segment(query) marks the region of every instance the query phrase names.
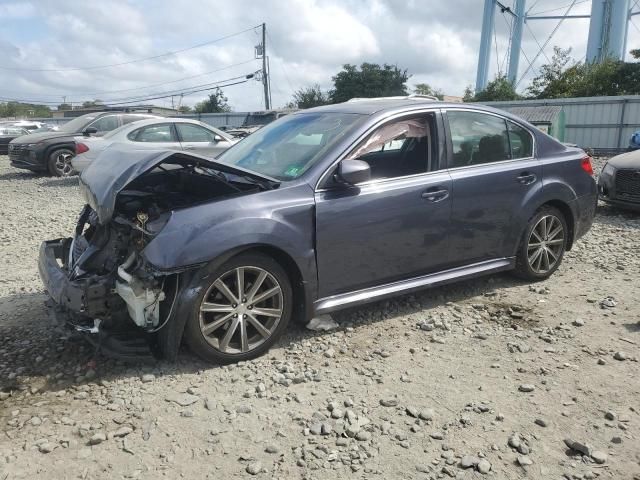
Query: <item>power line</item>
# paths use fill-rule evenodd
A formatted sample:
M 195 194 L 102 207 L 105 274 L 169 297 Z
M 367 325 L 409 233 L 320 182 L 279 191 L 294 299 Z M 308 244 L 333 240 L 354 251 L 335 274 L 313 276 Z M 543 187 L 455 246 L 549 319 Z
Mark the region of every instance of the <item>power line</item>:
M 161 98 L 167 98 L 178 95 L 187 95 L 198 92 L 238 84 L 220 85 L 222 83 L 240 79 L 245 79 L 239 83 L 243 83 L 254 77 L 257 71 L 249 74 L 225 79 L 220 81 L 186 87 L 178 90 L 150 93 L 145 95 L 119 98 L 109 100 L 109 105 L 115 105 L 156 99 Z M 23 103 L 44 104 L 55 105 L 60 102 L 32 100 L 9 98 L 0 98 L 0 101 L 13 101 Z
M 575 1 L 570 4 L 567 4 L 561 7 L 555 7 L 555 8 L 543 11 L 537 12 L 533 14 L 527 14 L 527 16 L 535 16 L 547 13 L 549 13 L 565 9 L 565 8 L 584 3 L 591 0 L 582 0 L 580 1 Z M 567 13 L 564 14 L 567 15 Z
M 549 64 L 551 61 L 547 55 L 544 51 L 541 45 L 534 34 L 528 23 L 525 23 L 526 26 L 529 31 L 529 32 L 538 46 L 540 50 L 541 51 L 542 51 L 544 56 Z
M 222 71 L 238 66 L 244 65 L 256 61 L 253 58 L 248 60 L 230 65 L 214 70 L 203 73 L 165 82 L 161 82 L 133 88 L 96 92 L 78 92 L 74 95 L 64 95 L 68 98 L 76 98 L 81 95 L 86 96 L 95 96 L 107 94 L 128 92 L 161 86 L 180 82 L 186 80 L 190 80 Z M 60 97 L 60 93 L 51 94 L 26 94 L 29 95 L 33 95 L 45 97 Z M 3 90 L 4 92 L 15 93 L 21 95 L 26 92 L 8 90 Z M 72 102 L 78 100 L 68 100 Z
M 83 71 L 102 69 L 106 68 L 122 66 L 145 61 L 153 60 L 174 55 L 205 46 L 254 30 L 260 27 L 259 25 L 209 41 L 194 45 L 189 47 L 152 56 L 111 64 L 97 65 L 86 67 L 72 67 L 50 68 L 11 67 L 0 66 L 2 70 L 21 71 L 54 72 Z

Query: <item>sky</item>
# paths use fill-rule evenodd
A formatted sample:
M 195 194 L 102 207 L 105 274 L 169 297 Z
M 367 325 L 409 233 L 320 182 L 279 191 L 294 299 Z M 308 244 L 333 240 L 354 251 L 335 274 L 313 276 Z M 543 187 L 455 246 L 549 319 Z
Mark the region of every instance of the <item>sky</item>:
M 235 0 L 231 2 L 208 0 L 102 0 L 95 2 L 64 0 L 0 0 L 0 100 L 13 99 L 60 103 L 97 99 L 112 103 L 138 97 L 175 93 L 175 98 L 144 101 L 165 107 L 180 103 L 192 106 L 206 97 L 207 91 L 180 97 L 180 93 L 198 86 L 224 85 L 240 81 L 261 68 L 260 60 L 255 59 L 254 46 L 260 42 L 261 32 L 256 26 L 266 22 L 273 107 L 284 107 L 296 90 L 318 84 L 324 89 L 332 88 L 332 78 L 344 64 L 388 63 L 409 71 L 408 87 L 425 82 L 449 95 L 462 95 L 466 86 L 475 84 L 483 5 L 483 0 Z M 588 19 L 565 19 L 541 53 L 540 48 L 559 22 L 552 20 L 529 20 L 525 26 L 517 89 L 522 92 L 544 64 L 551 58 L 554 45 L 571 49 L 575 60 L 584 60 L 588 30 Z M 254 79 L 222 89 L 235 111 L 254 111 L 264 109 L 262 84 Z M 495 17 L 496 28 L 492 50 L 490 78 L 506 70 L 510 16 L 497 11 Z M 529 14 L 557 15 L 565 12 L 571 0 L 527 0 Z M 628 49 L 640 47 L 640 17 L 635 17 L 629 26 Z M 576 0 L 570 14 L 589 14 L 590 0 Z M 514 0 L 502 0 L 509 7 Z

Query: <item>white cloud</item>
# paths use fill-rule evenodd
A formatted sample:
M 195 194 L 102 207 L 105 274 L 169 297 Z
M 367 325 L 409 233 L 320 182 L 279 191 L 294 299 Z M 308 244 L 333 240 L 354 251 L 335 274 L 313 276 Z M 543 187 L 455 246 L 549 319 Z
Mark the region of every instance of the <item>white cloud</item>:
M 475 81 L 483 2 L 479 0 L 449 0 L 442 2 L 411 0 L 282 0 L 258 3 L 252 0 L 239 0 L 221 5 L 219 1 L 179 2 L 172 0 L 104 0 L 79 4 L 72 0 L 30 2 L 3 2 L 0 6 L 0 19 L 10 20 L 0 32 L 0 66 L 45 68 L 80 67 L 127 62 L 209 41 L 266 22 L 274 106 L 286 105 L 294 90 L 317 83 L 327 90 L 332 84 L 331 78 L 346 63 L 359 64 L 363 62 L 388 63 L 407 69 L 412 76 L 409 85 L 425 81 L 449 94 L 458 94 Z M 97 97 L 106 100 L 167 90 L 176 90 L 244 75 L 260 68 L 260 62 L 254 59 L 254 47 L 260 40 L 260 30 L 256 29 L 203 47 L 152 60 L 103 69 L 56 72 L 0 71 L 0 97 L 62 101 L 62 95 L 79 100 Z M 586 20 L 566 20 L 544 50 L 550 58 L 553 45 L 573 48 L 574 58 L 584 57 L 588 25 Z M 231 105 L 238 110 L 262 109 L 262 86 L 252 81 L 225 89 Z M 490 75 L 506 68 L 509 17 L 498 10 L 495 17 L 497 54 L 493 44 Z M 556 25 L 555 21 L 529 21 L 524 34 L 523 49 L 530 61 Z M 628 49 L 640 46 L 640 30 L 630 24 Z M 537 0 L 535 12 L 557 8 L 556 0 Z M 519 88 L 524 86 L 547 59 L 541 54 Z M 589 2 L 577 5 L 571 13 L 589 13 Z M 192 104 L 206 96 L 205 92 L 186 97 L 185 103 Z M 523 54 L 520 64 L 520 75 L 529 67 Z M 190 79 L 165 85 L 158 84 L 196 76 Z M 171 100 L 156 100 L 158 104 L 170 104 Z M 248 60 L 246 64 L 226 68 Z M 125 89 L 137 90 L 108 93 Z

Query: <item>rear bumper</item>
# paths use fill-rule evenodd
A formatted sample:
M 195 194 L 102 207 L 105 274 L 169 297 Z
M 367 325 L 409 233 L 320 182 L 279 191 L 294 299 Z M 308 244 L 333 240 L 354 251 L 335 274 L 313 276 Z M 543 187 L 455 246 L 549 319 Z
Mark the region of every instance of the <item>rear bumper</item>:
M 598 197 L 596 193 L 580 196 L 573 202 L 572 209 L 574 213 L 575 224 L 574 227 L 574 241 L 577 240 L 587 233 L 593 224 L 594 220 Z
M 103 276 L 93 275 L 89 277 L 70 281 L 68 271 L 60 265 L 67 256 L 71 242 L 70 238 L 44 241 L 40 247 L 38 267 L 40 276 L 46 290 L 55 303 L 71 312 L 92 318 L 104 318 L 110 314 L 108 310 L 108 299 L 112 291 L 114 280 L 109 276 Z

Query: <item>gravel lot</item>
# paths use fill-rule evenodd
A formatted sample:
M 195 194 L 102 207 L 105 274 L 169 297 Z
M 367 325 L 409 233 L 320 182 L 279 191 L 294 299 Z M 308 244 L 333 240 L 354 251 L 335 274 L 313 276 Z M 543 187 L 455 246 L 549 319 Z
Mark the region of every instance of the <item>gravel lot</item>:
M 82 205 L 75 178 L 59 179 L 37 176 L 9 167 L 7 157 L 0 156 L 0 261 L 0 479 L 197 478 L 391 478 L 418 479 L 441 478 L 640 479 L 640 306 L 638 302 L 640 265 L 640 215 L 601 206 L 593 229 L 566 257 L 561 269 L 548 281 L 534 285 L 522 283 L 505 273 L 343 312 L 335 316 L 341 327 L 331 332 L 315 333 L 296 327 L 267 355 L 255 361 L 226 367 L 207 366 L 184 350 L 177 364 L 155 363 L 128 365 L 102 357 L 76 335 L 53 324 L 35 265 L 40 241 L 70 234 Z

